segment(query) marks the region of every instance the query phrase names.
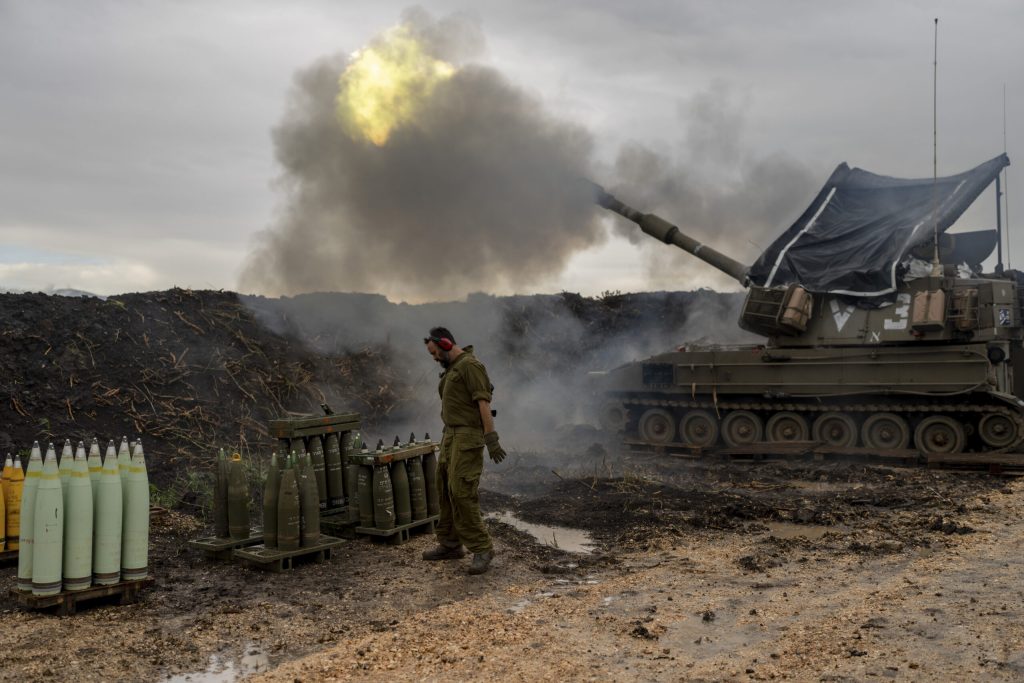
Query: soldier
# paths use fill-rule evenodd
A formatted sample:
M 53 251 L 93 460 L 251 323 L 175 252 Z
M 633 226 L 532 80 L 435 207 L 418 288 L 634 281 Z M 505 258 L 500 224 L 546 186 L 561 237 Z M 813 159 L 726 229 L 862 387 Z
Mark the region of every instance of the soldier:
M 436 531 L 439 546 L 422 554 L 424 560 L 442 560 L 461 559 L 464 555 L 463 545 L 474 554 L 469 574 L 481 574 L 487 571 L 494 554 L 491 540 L 482 520 L 479 507 L 478 487 L 483 465 L 483 452 L 485 444 L 492 462 L 500 463 L 506 456 L 495 430 L 490 404 L 493 389 L 484 366 L 473 354 L 473 346 L 458 347 L 450 330 L 435 326 L 424 340 L 428 353 L 444 368 L 439 386 L 442 408 L 441 415 L 444 427 L 436 478 L 440 505 L 440 516 Z

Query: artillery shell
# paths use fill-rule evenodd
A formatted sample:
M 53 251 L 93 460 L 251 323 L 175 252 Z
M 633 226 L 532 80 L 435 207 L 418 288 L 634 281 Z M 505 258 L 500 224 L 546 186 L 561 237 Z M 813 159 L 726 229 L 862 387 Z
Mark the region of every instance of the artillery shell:
M 275 451 L 272 455 L 264 487 L 263 510 L 263 519 L 264 543 L 265 547 L 272 549 L 277 547 L 277 531 L 278 499 L 281 482 L 281 473 L 279 468 L 277 455 Z
M 35 502 L 40 477 L 42 473 L 43 465 L 40 448 L 37 440 L 33 445 L 24 481 L 19 513 L 20 547 L 18 560 L 17 583 L 18 590 L 28 592 L 32 590 L 34 517 Z
M 300 501 L 295 468 L 290 458 L 282 474 L 278 496 L 277 531 L 277 547 L 281 550 L 297 550 L 300 546 Z
M 404 461 L 397 461 L 392 464 L 390 473 L 394 499 L 395 522 L 398 526 L 409 524 L 412 520 L 410 494 L 410 484 L 407 470 Z
M 420 457 L 414 457 L 407 461 L 411 511 L 412 521 L 424 520 L 427 516 L 427 507 L 426 484 L 424 476 L 423 465 Z
M 375 465 L 373 469 L 372 483 L 373 487 L 373 508 L 374 526 L 379 529 L 387 530 L 395 528 L 395 510 L 394 495 L 391 480 L 387 465 Z
M 141 441 L 135 441 L 133 448 L 133 453 L 127 477 L 124 481 L 124 513 L 121 562 L 123 579 L 127 581 L 143 579 L 148 575 L 149 503 L 149 485 L 143 447 Z
M 50 443 L 39 481 L 34 503 L 33 524 L 32 594 L 37 595 L 52 595 L 60 592 L 62 583 L 63 535 L 64 516 L 62 491 L 56 453 Z
M 97 585 L 110 585 L 119 582 L 120 578 L 123 521 L 123 499 L 122 482 L 119 472 L 119 465 L 112 440 L 107 448 L 94 503 L 93 546 L 93 583 Z
M 92 486 L 84 446 L 81 442 L 74 457 L 65 495 L 64 518 L 63 583 L 64 589 L 70 591 L 81 590 L 90 587 L 92 580 L 93 525 L 94 521 Z
M 326 435 L 325 444 L 325 459 L 327 494 L 330 507 L 337 507 L 345 505 L 346 499 L 343 470 L 340 446 L 337 434 Z
M 229 463 L 228 487 L 227 496 L 228 526 L 230 538 L 235 539 L 245 539 L 249 537 L 250 529 L 249 506 L 249 494 L 240 454 L 234 453 Z
M 437 449 L 432 450 L 423 456 L 423 470 L 425 481 L 425 486 L 428 516 L 438 515 L 440 509 L 439 502 L 439 494 L 437 480 Z
M 320 510 L 326 510 L 328 502 L 327 482 L 326 478 L 325 457 L 322 442 L 320 436 L 314 436 L 310 438 L 310 449 L 309 454 L 318 497 L 318 506 Z

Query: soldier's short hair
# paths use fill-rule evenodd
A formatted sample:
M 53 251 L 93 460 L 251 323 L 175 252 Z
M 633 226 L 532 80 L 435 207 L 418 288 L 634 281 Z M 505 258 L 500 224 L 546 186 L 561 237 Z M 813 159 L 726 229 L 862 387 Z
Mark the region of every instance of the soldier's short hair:
M 454 345 L 456 341 L 453 334 L 445 327 L 438 326 L 430 329 L 429 333 L 429 337 L 439 339 L 448 338 Z

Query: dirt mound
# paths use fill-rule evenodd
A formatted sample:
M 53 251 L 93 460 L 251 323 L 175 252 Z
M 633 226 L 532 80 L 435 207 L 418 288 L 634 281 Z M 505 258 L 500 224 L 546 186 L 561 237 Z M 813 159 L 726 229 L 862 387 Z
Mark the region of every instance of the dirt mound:
M 319 354 L 261 325 L 234 292 L 176 290 L 118 296 L 106 300 L 29 294 L 0 296 L 0 314 L 6 325 L 0 340 L 0 391 L 8 397 L 0 407 L 0 449 L 23 451 L 33 440 L 110 438 L 139 434 L 148 448 L 151 475 L 158 483 L 168 481 L 179 468 L 205 468 L 215 445 L 247 447 L 270 444 L 264 423 L 289 411 L 312 412 L 330 396 L 338 408 L 358 409 L 368 423 L 380 422 L 399 401 L 396 392 L 403 386 L 385 348 L 363 348 L 336 354 Z

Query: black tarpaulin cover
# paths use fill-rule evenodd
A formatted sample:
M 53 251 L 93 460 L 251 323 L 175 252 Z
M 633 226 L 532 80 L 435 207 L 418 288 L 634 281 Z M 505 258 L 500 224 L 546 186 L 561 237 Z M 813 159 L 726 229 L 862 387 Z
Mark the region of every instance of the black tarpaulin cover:
M 893 292 L 897 285 L 896 267 L 913 247 L 933 239 L 936 214 L 940 233 L 951 226 L 1009 162 L 1007 155 L 1003 154 L 961 174 L 936 179 L 903 179 L 881 176 L 841 163 L 803 215 L 761 255 L 751 268 L 749 276 L 754 285 L 775 286 L 797 283 L 811 291 L 860 296 L 879 296 Z

